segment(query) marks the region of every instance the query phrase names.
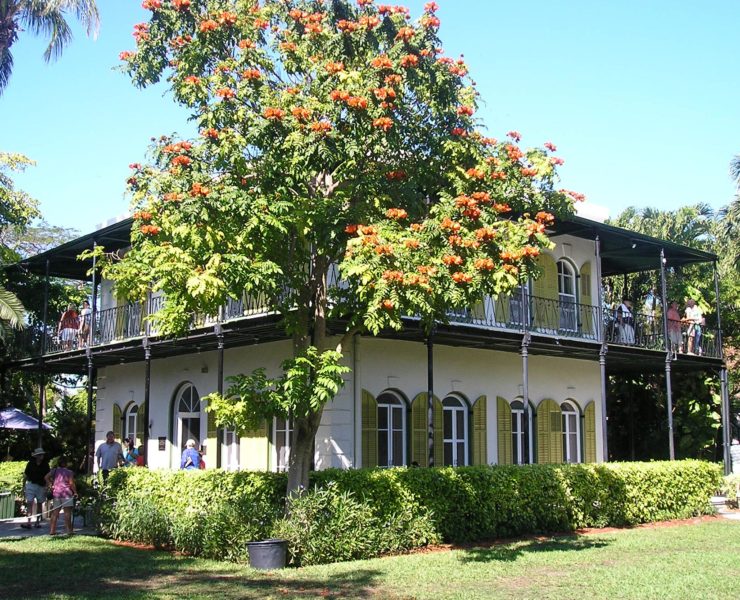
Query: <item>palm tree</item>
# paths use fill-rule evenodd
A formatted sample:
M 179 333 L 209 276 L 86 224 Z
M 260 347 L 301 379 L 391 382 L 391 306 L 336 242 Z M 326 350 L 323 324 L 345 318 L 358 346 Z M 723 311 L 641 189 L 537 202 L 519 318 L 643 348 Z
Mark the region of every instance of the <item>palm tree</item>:
M 13 293 L 0 286 L 0 340 L 5 338 L 10 329 L 21 329 L 23 326 L 23 322 L 25 314 L 25 310 L 21 302 Z
M 72 40 L 72 33 L 66 18 L 71 11 L 86 28 L 88 34 L 96 34 L 99 24 L 99 15 L 95 0 L 0 0 L 0 93 L 1 95 L 8 83 L 13 68 L 12 46 L 17 40 L 20 33 L 27 30 L 34 34 L 48 36 L 49 42 L 43 56 L 47 62 L 60 56 L 64 48 Z

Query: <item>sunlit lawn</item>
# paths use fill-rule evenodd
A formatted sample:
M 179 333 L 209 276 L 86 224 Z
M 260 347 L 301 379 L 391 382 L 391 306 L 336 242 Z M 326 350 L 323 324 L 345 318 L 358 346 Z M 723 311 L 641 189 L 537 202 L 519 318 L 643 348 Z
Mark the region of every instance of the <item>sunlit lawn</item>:
M 46 537 L 0 541 L 0 598 L 89 598 L 98 597 L 135 598 L 461 598 L 672 598 L 737 598 L 740 575 L 740 522 L 714 520 L 695 524 L 513 542 L 485 548 L 468 548 L 265 573 L 236 565 L 120 546 L 101 539 L 79 536 L 67 539 Z

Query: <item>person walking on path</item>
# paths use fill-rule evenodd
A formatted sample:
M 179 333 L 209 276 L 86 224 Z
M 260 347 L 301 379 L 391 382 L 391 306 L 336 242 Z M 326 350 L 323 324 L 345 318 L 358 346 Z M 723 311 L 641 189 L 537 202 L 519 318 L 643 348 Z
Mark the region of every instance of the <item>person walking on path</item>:
M 39 447 L 32 452 L 31 457 L 25 468 L 23 479 L 23 485 L 28 521 L 20 526 L 25 529 L 31 529 L 32 515 L 36 517 L 35 527 L 38 528 L 41 526 L 43 504 L 46 500 L 46 482 L 45 478 L 50 470 L 49 464 L 46 458 L 45 452 L 43 448 Z
M 106 482 L 110 471 L 118 467 L 124 459 L 124 456 L 121 444 L 115 441 L 115 435 L 113 431 L 108 431 L 106 435 L 106 441 L 97 448 L 96 453 L 96 457 L 98 465 L 98 469 L 102 471 L 103 478 L 103 482 Z
M 51 486 L 53 498 L 53 507 L 50 520 L 50 535 L 56 535 L 57 521 L 62 508 L 64 510 L 66 530 L 67 534 L 73 534 L 73 512 L 77 491 L 74 479 L 74 474 L 71 470 L 67 468 L 67 462 L 65 457 L 60 457 L 58 463 L 58 467 L 49 471 L 46 476 L 46 483 Z

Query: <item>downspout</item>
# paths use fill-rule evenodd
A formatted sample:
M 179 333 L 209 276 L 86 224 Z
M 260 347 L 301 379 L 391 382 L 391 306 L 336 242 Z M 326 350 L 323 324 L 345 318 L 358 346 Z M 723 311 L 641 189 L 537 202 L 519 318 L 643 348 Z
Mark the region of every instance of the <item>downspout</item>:
M 221 311 L 219 311 L 219 321 L 215 327 L 217 338 L 218 349 L 217 386 L 217 392 L 219 396 L 223 396 L 224 382 L 224 335 L 220 319 Z M 224 432 L 223 428 L 217 428 L 216 435 L 216 465 L 219 469 L 222 465 L 222 446 L 224 441 Z
M 434 328 L 433 326 L 427 338 L 427 378 L 428 382 L 427 399 L 427 416 L 428 438 L 428 467 L 434 467 L 434 382 L 433 353 L 434 345 L 433 340 Z
M 600 392 L 601 426 L 602 448 L 602 462 L 607 462 L 609 457 L 608 450 L 608 428 L 607 423 L 608 419 L 607 406 L 607 386 L 606 357 L 608 349 L 604 327 L 605 321 L 603 311 L 604 302 L 602 278 L 601 251 L 601 244 L 598 234 L 595 239 L 595 254 L 597 286 L 597 304 L 595 315 L 597 322 L 597 338 L 601 343 L 599 354 L 600 378 L 601 387 Z
M 528 368 L 528 349 L 530 341 L 530 333 L 526 330 L 523 335 L 521 346 L 522 368 L 523 415 L 523 464 L 530 464 L 530 450 L 529 439 L 530 435 L 529 426 L 529 402 L 528 381 L 529 377 Z
M 148 466 L 148 461 L 150 449 L 149 447 L 150 407 L 150 391 L 151 369 L 151 348 L 148 336 L 145 336 L 143 340 L 145 363 L 144 401 L 144 424 L 143 431 L 144 459 L 144 466 Z
M 667 298 L 665 268 L 666 261 L 664 249 L 661 247 L 660 256 L 661 290 L 663 306 L 663 318 L 664 344 L 666 348 L 665 368 L 667 403 L 667 410 L 669 437 L 669 460 L 675 460 L 675 453 L 673 429 L 673 404 L 672 393 L 671 370 L 671 352 L 667 342 L 668 338 L 667 329 Z

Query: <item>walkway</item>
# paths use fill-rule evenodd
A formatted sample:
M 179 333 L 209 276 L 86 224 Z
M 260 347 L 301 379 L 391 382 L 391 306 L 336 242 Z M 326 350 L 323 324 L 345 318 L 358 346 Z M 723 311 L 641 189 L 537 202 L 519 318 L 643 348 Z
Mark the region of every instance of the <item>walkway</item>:
M 0 520 L 0 540 L 8 538 L 24 538 L 45 535 L 49 535 L 49 521 L 46 519 L 43 520 L 40 528 L 23 529 L 20 525 L 27 522 L 27 517 L 18 517 L 13 519 Z M 83 520 L 81 516 L 76 516 L 74 524 L 74 534 L 95 536 L 99 534 L 93 527 L 83 527 Z M 65 529 L 63 516 L 61 514 L 57 526 L 57 534 L 64 534 Z

